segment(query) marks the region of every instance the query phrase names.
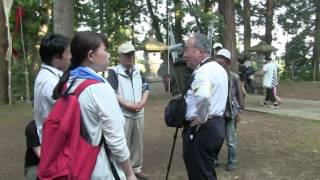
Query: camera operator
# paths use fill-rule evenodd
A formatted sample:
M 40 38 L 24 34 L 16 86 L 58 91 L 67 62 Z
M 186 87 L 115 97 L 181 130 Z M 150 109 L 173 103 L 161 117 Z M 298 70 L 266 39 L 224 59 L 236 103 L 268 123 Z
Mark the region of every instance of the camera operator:
M 189 68 L 193 69 L 192 78 L 193 80 L 190 88 L 185 96 L 187 105 L 186 118 L 186 123 L 182 134 L 183 138 L 183 156 L 188 175 L 189 180 L 197 180 L 201 179 L 214 180 L 216 179 L 216 174 L 214 170 L 214 160 L 216 156 L 216 153 L 223 142 L 225 134 L 225 122 L 223 117 L 227 100 L 228 90 L 228 77 L 225 69 L 216 62 L 211 60 L 210 55 L 210 43 L 204 34 L 195 33 L 190 37 L 186 43 L 183 58 Z

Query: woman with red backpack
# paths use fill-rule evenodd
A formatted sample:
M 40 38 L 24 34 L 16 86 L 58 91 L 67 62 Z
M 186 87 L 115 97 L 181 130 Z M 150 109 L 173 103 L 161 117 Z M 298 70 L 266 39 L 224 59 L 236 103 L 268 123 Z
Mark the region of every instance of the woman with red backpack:
M 119 179 L 136 180 L 129 158 L 130 154 L 126 142 L 124 131 L 124 118 L 113 90 L 109 83 L 101 76 L 97 73 L 107 70 L 109 55 L 107 51 L 108 47 L 108 43 L 105 37 L 101 34 L 92 32 L 85 31 L 76 33 L 71 42 L 70 48 L 72 56 L 71 65 L 61 78 L 54 91 L 53 95 L 55 99 L 59 98 L 65 93 L 73 93 L 77 87 L 87 80 L 93 80 L 99 82 L 90 85 L 84 89 L 78 97 L 81 115 L 81 130 L 85 129 L 86 135 L 86 139 L 91 145 L 96 146 L 101 145 L 90 179 L 108 180 Z M 84 166 L 86 162 L 81 162 Z

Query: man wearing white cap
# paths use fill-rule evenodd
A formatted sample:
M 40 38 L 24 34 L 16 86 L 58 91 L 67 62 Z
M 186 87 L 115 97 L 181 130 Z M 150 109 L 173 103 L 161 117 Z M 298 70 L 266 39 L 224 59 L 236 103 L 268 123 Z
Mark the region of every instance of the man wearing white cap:
M 223 46 L 221 43 L 214 43 L 213 47 L 214 53 L 215 55 L 221 48 L 222 50 Z
M 225 133 L 227 141 L 228 151 L 228 164 L 226 168 L 227 171 L 233 171 L 236 167 L 237 156 L 236 145 L 236 124 L 239 120 L 239 115 L 240 109 L 244 109 L 244 104 L 242 92 L 241 87 L 241 83 L 238 75 L 230 70 L 229 69 L 231 62 L 231 54 L 229 50 L 225 49 L 222 49 L 217 52 L 216 56 L 216 60 L 220 65 L 224 67 L 227 72 L 228 76 L 228 97 L 225 111 L 224 115 L 225 121 Z M 216 161 L 218 161 L 218 156 L 219 152 L 218 151 Z
M 143 140 L 144 118 L 144 106 L 148 98 L 149 92 L 149 88 L 148 84 L 145 80 L 141 72 L 135 64 L 135 49 L 131 42 L 129 41 L 119 46 L 118 50 L 119 56 L 119 60 L 120 64 L 112 68 L 108 73 L 108 80 L 111 85 L 114 89 L 117 95 L 118 100 L 125 118 L 126 120 L 125 127 L 125 131 L 127 143 L 128 147 L 130 151 L 130 159 L 137 178 L 144 180 L 148 177 L 142 172 L 143 154 Z

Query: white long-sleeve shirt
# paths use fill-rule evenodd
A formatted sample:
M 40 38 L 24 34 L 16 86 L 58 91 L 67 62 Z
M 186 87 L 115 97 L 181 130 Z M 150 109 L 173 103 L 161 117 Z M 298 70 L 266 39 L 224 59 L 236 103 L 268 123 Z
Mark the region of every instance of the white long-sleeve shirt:
M 119 105 L 114 91 L 108 82 L 103 82 L 105 83 L 100 83 L 91 85 L 84 90 L 78 98 L 80 105 L 82 119 L 90 137 L 92 141 L 92 145 L 97 145 L 101 142 L 102 134 L 108 147 L 111 152 L 111 159 L 114 163 L 121 179 L 126 179 L 125 174 L 118 165 L 118 163 L 129 159 L 130 155 L 126 142 L 124 131 L 124 126 L 125 120 Z M 98 155 L 97 161 L 93 172 L 91 178 L 93 180 L 114 180 L 112 172 L 103 146 Z M 82 79 L 78 79 L 71 90 L 71 92 L 84 80 Z M 68 83 L 70 84 L 70 80 Z
M 38 135 L 41 144 L 42 138 L 42 128 L 44 121 L 48 116 L 48 115 L 56 101 L 52 99 L 52 97 L 53 91 L 63 73 L 63 72 L 51 66 L 43 64 L 41 64 L 41 67 L 39 72 L 36 78 L 34 88 L 34 105 L 33 109 L 34 113 L 34 118 L 36 123 Z
M 197 119 L 201 121 L 199 122 L 205 123 L 209 117 L 214 116 L 223 116 L 225 109 L 228 93 L 228 77 L 226 72 L 224 68 L 216 62 L 212 61 L 205 64 L 196 69 L 193 73 L 194 79 L 191 85 L 191 89 L 188 90 L 186 97 L 187 109 L 186 116 L 186 120 L 190 120 Z

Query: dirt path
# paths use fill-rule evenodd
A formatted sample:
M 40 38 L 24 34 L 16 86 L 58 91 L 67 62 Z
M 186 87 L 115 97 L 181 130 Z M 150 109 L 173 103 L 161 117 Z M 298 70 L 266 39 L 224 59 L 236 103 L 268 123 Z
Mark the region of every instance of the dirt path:
M 271 115 L 267 114 L 246 112 L 242 116 L 242 121 L 238 127 L 239 162 L 238 169 L 233 172 L 229 173 L 224 170 L 226 162 L 226 150 L 224 146 L 220 156 L 222 164 L 217 171 L 219 180 L 229 180 L 233 179 L 250 180 L 264 179 L 269 180 L 302 180 L 320 180 L 320 135 L 319 131 L 320 127 L 320 123 L 312 121 Z M 32 117 L 31 107 L 27 105 L 17 105 L 11 108 L 0 106 L 0 112 L 1 116 L 0 121 L 0 180 L 16 180 L 23 179 L 23 161 L 25 148 L 24 131 L 24 127 Z M 160 100 L 153 100 L 148 103 L 146 109 L 145 138 L 145 152 L 144 169 L 148 174 L 152 175 L 152 180 L 164 180 L 166 169 L 172 142 L 173 129 L 165 127 L 162 117 L 163 109 L 167 99 Z M 172 166 L 170 179 L 175 180 L 182 180 L 187 179 L 182 157 L 181 142 L 181 134 L 179 133 Z
M 242 116 L 242 121 L 238 127 L 239 162 L 237 171 L 229 173 L 224 170 L 226 163 L 226 147 L 224 146 L 220 157 L 222 164 L 217 171 L 219 180 L 241 179 L 244 180 L 271 179 L 278 180 L 282 179 L 295 180 L 311 180 L 320 179 L 319 168 L 320 170 L 320 123 L 312 121 L 290 118 L 258 113 L 245 112 Z M 166 128 L 162 119 L 162 113 L 163 105 L 167 100 L 158 100 L 149 103 L 147 107 L 145 137 L 145 168 L 148 173 L 153 175 L 154 179 L 164 179 L 172 141 L 173 129 Z M 179 135 L 174 156 L 170 179 L 179 180 L 187 179 L 182 158 L 181 139 L 181 133 Z

